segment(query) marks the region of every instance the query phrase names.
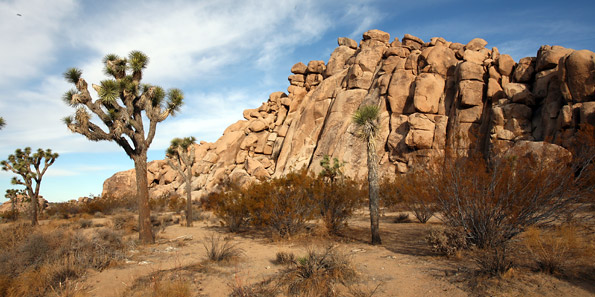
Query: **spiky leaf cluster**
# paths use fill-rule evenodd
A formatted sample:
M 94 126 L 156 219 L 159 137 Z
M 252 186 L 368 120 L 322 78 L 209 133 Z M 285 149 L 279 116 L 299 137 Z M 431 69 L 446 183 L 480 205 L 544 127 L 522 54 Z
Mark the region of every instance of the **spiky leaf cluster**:
M 1 116 L 0 119 L 0 129 L 1 129 L 5 126 L 5 122 L 3 118 Z
M 170 145 L 166 151 L 166 156 L 169 158 L 179 157 L 182 154 L 188 152 L 189 148 L 194 144 L 196 143 L 196 138 L 191 136 L 192 137 L 179 138 L 175 138 L 171 140 L 171 144 Z
M 367 141 L 374 139 L 377 135 L 379 128 L 379 110 L 378 106 L 374 105 L 366 105 L 359 108 L 354 114 L 352 119 L 358 128 L 359 136 L 363 138 Z
M 63 99 L 67 104 L 77 109 L 74 115 L 64 119 L 64 122 L 71 131 L 85 136 L 92 141 L 98 141 L 103 140 L 114 141 L 124 148 L 129 157 L 140 155 L 142 151 L 148 149 L 154 137 L 157 123 L 178 112 L 183 102 L 184 97 L 182 91 L 177 89 L 164 90 L 160 87 L 147 84 L 141 84 L 142 72 L 147 66 L 149 59 L 145 54 L 139 51 L 132 51 L 126 59 L 113 54 L 106 55 L 103 60 L 104 66 L 104 71 L 109 78 L 101 81 L 99 85 L 91 85 L 99 97 L 94 101 L 89 91 L 87 83 L 82 77 L 82 71 L 73 67 L 64 73 L 65 79 L 76 87 L 64 93 Z M 98 117 L 105 127 L 92 123 L 92 114 Z M 149 120 L 149 130 L 146 134 L 143 122 L 145 115 Z

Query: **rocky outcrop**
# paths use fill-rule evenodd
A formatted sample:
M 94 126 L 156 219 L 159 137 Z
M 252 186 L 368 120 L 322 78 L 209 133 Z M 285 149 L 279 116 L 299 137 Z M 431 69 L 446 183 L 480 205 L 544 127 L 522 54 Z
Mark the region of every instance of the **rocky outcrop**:
M 22 195 L 18 195 L 15 201 L 14 209 L 23 214 L 28 215 L 30 212 L 31 202 L 29 197 Z M 41 196 L 38 196 L 38 211 L 42 211 L 47 208 L 49 204 L 48 201 Z M 7 202 L 0 204 L 0 213 L 4 213 L 13 209 L 12 201 L 7 201 Z
M 522 58 L 517 64 L 509 55 L 499 53 L 497 47 L 487 48 L 488 42 L 477 37 L 466 44 L 448 42 L 442 38 L 432 38 L 428 43 L 407 33 L 401 40 L 395 39 L 391 42 L 389 34 L 378 30 L 365 32 L 359 44 L 348 38 L 341 38 L 326 64 L 320 60 L 296 64 L 292 67 L 287 92 L 274 92 L 261 106 L 243 111 L 244 119 L 232 124 L 215 143 L 202 142 L 195 147 L 196 161 L 194 166 L 193 197 L 197 199 L 216 188 L 224 177 L 242 184 L 263 178 L 279 176 L 304 166 L 315 172 L 321 170 L 319 163 L 325 154 L 343 160 L 346 175 L 365 178 L 367 170 L 364 144 L 356 136 L 351 116 L 361 105 L 374 104 L 381 109 L 381 127 L 377 146 L 381 171 L 387 175 L 407 172 L 412 167 L 438 155 L 447 147 L 462 149 L 478 149 L 482 151 L 543 147 L 529 144 L 544 141 L 565 145 L 571 140 L 578 126 L 583 123 L 595 124 L 595 53 L 584 50 L 577 51 L 557 46 L 542 46 L 535 57 Z M 183 182 L 164 161 L 153 161 L 149 166 L 150 192 L 154 197 L 184 190 Z M 134 192 L 134 171 L 119 172 L 105 182 L 103 195 L 129 195 Z

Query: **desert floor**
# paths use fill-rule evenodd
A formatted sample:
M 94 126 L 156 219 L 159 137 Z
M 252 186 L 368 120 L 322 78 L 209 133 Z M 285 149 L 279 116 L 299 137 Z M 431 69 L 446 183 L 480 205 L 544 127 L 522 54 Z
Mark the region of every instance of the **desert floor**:
M 317 235 L 315 228 L 307 235 L 289 239 L 274 240 L 259 232 L 228 233 L 211 214 L 205 214 L 205 219 L 194 223 L 194 227 L 183 227 L 178 224 L 165 227 L 157 234 L 157 244 L 130 249 L 128 258 L 125 262 L 100 272 L 89 272 L 77 285 L 90 296 L 148 296 L 166 279 L 182 281 L 190 284 L 194 296 L 228 296 L 233 288 L 265 281 L 281 273 L 284 267 L 274 263 L 277 252 L 293 252 L 296 256 L 305 255 L 308 249 L 332 246 L 348 255 L 358 272 L 358 281 L 353 286 L 369 294 L 361 296 L 583 296 L 595 296 L 595 284 L 587 280 L 580 280 L 534 272 L 527 268 L 515 268 L 502 277 L 490 278 L 478 274 L 474 261 L 464 258 L 450 259 L 434 254 L 427 245 L 425 237 L 429 229 L 441 223 L 433 218 L 428 224 L 413 223 L 393 223 L 394 213 L 386 213 L 381 221 L 381 236 L 384 243 L 380 246 L 369 245 L 369 222 L 366 213 L 358 213 L 350 220 L 349 225 L 343 236 L 331 238 Z M 212 237 L 227 240 L 243 250 L 243 254 L 238 260 L 222 264 L 207 261 L 206 251 L 203 244 Z

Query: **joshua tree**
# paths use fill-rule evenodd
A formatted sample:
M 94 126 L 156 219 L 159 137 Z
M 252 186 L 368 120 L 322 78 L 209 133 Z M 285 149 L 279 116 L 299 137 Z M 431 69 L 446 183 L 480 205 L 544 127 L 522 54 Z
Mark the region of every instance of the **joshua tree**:
M 366 105 L 359 108 L 354 114 L 352 118 L 358 129 L 358 136 L 367 142 L 367 161 L 368 171 L 369 193 L 369 204 L 371 225 L 372 241 L 373 245 L 381 244 L 381 240 L 379 232 L 379 192 L 378 169 L 378 164 L 376 152 L 376 138 L 379 128 L 379 108 L 374 105 Z
M 194 137 L 187 137 L 182 139 L 178 138 L 172 139 L 170 147 L 166 150 L 167 161 L 170 167 L 174 168 L 185 180 L 186 204 L 186 227 L 192 227 L 192 206 L 191 191 L 192 169 L 195 159 L 195 150 L 193 145 L 196 140 Z M 187 168 L 185 173 L 183 169 L 184 165 Z
M 13 177 L 12 184 L 24 185 L 31 200 L 31 221 L 34 226 L 38 224 L 37 216 L 38 214 L 38 199 L 41 181 L 43 176 L 47 170 L 54 162 L 58 155 L 57 153 L 53 153 L 50 149 L 45 150 L 40 149 L 31 156 L 31 148 L 28 147 L 23 150 L 19 149 L 16 150 L 14 155 L 9 155 L 8 160 L 1 161 L 2 170 L 7 171 L 11 171 L 20 176 L 22 178 Z
M 16 205 L 18 202 L 19 195 L 20 196 L 26 195 L 26 191 L 21 189 L 17 190 L 18 189 L 7 189 L 6 192 L 5 197 L 9 199 L 11 203 L 11 216 L 14 221 L 18 216 L 16 209 Z
M 154 243 L 154 235 L 151 227 L 148 191 L 147 168 L 147 151 L 154 138 L 157 124 L 179 110 L 183 102 L 183 92 L 178 89 L 171 89 L 166 92 L 160 87 L 141 83 L 143 69 L 147 66 L 149 59 L 145 54 L 139 51 L 132 51 L 126 59 L 113 54 L 108 55 L 103 59 L 105 73 L 111 78 L 100 82 L 100 85 L 92 85 L 100 98 L 93 100 L 88 90 L 87 83 L 81 76 L 83 71 L 73 67 L 64 73 L 65 79 L 77 87 L 66 92 L 63 98 L 66 103 L 77 109 L 75 115 L 64 119 L 65 124 L 73 132 L 81 134 L 93 141 L 107 140 L 116 142 L 134 162 L 136 174 L 137 188 L 137 197 L 139 212 L 139 239 L 144 243 Z M 102 127 L 91 122 L 91 113 L 95 114 L 105 127 Z M 148 119 L 148 133 L 145 133 L 144 117 Z
M 5 126 L 5 122 L 3 118 L 1 116 L 0 119 L 0 129 L 1 129 Z

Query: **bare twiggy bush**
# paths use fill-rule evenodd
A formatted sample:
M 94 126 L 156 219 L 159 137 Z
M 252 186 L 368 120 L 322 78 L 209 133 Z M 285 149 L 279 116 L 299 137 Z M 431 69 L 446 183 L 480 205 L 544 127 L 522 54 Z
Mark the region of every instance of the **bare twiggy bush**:
M 244 254 L 244 250 L 240 248 L 229 240 L 222 239 L 222 238 L 211 233 L 211 236 L 204 238 L 203 245 L 205 249 L 207 254 L 207 258 L 211 261 L 216 262 L 229 262 L 237 260 Z
M 410 222 L 409 215 L 408 213 L 400 213 L 396 215 L 396 216 L 393 220 L 394 223 L 408 223 Z
M 338 284 L 347 285 L 355 280 L 357 274 L 349 259 L 342 253 L 331 247 L 320 251 L 314 250 L 309 250 L 306 256 L 298 258 L 295 264 L 291 264 L 282 272 L 279 283 L 287 287 L 287 293 L 292 296 L 337 296 L 337 290 L 334 289 Z

